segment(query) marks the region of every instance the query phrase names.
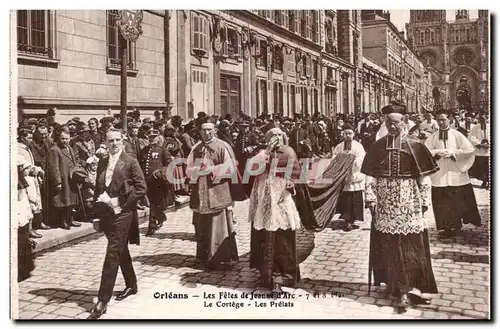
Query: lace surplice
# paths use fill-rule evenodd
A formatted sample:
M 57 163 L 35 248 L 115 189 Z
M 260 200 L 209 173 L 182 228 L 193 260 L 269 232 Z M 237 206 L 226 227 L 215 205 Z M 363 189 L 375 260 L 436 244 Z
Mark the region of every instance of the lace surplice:
M 267 172 L 256 177 L 250 198 L 250 208 L 249 221 L 253 223 L 254 228 L 257 230 L 275 231 L 279 229 L 290 229 L 295 230 L 300 228 L 300 218 L 291 194 L 288 192 L 281 203 L 278 202 L 282 193 L 286 188 L 287 179 L 271 175 Z
M 366 201 L 376 201 L 377 209 L 376 211 L 377 215 L 375 223 L 375 228 L 382 233 L 393 234 L 418 234 L 428 227 L 427 222 L 422 213 L 422 206 L 427 205 L 428 193 L 429 187 L 428 180 L 423 179 L 421 184 L 418 184 L 417 180 L 412 178 L 405 179 L 385 178 L 373 179 L 367 186 L 366 193 Z

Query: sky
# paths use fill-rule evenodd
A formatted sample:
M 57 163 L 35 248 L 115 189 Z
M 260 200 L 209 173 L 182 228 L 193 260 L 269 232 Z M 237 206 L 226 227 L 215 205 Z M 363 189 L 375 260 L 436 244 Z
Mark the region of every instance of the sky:
M 391 21 L 398 29 L 400 31 L 404 29 L 405 24 L 409 22 L 410 18 L 410 10 L 389 10 L 391 15 Z M 455 18 L 455 10 L 446 10 L 447 20 L 448 21 L 454 20 Z M 469 10 L 469 18 L 474 19 L 478 17 L 478 10 Z

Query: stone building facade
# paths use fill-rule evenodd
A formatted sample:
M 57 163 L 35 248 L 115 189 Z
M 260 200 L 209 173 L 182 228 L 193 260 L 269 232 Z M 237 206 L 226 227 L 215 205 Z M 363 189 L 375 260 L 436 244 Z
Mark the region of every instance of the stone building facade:
M 162 11 L 146 10 L 144 14 L 143 33 L 137 42 L 129 45 L 128 106 L 150 115 L 154 111 L 172 107 L 170 112 L 190 119 L 199 111 L 221 114 L 242 112 L 254 116 L 264 113 L 280 113 L 284 115 L 323 113 L 329 115 L 337 113 L 353 113 L 362 110 L 362 41 L 361 14 L 359 10 L 249 10 L 227 11 L 183 10 Z M 26 10 L 13 11 L 17 45 L 18 106 L 29 115 L 41 115 L 51 108 L 57 108 L 58 115 L 65 118 L 76 116 L 83 118 L 118 113 L 120 106 L 120 61 L 117 29 L 114 24 L 116 10 Z
M 117 11 L 108 10 L 19 10 L 11 12 L 14 17 L 17 45 L 18 107 L 29 115 L 44 115 L 49 108 L 57 108 L 56 114 L 61 117 L 60 122 L 75 116 L 85 119 L 120 112 L 120 66 L 118 29 L 115 24 Z M 151 114 L 155 109 L 162 110 L 167 106 L 167 87 L 168 75 L 165 71 L 166 55 L 165 48 L 165 11 L 144 10 L 143 34 L 136 43 L 132 43 L 129 48 L 128 93 L 128 105 Z
M 374 94 L 383 101 L 389 102 L 391 100 L 396 99 L 406 104 L 409 112 L 421 112 L 430 108 L 430 97 L 429 93 L 432 83 L 426 70 L 404 35 L 404 31 L 399 31 L 390 20 L 390 13 L 379 10 L 362 10 L 363 30 L 363 55 L 367 60 L 366 67 L 374 67 L 373 64 L 383 69 L 382 73 L 377 75 L 373 79 L 372 69 L 368 69 L 365 84 L 369 85 Z M 380 85 L 377 90 L 376 85 Z
M 244 113 L 254 117 L 264 113 L 288 116 L 313 114 L 317 112 L 330 116 L 340 113 L 376 112 L 397 95 L 403 95 L 410 109 L 416 110 L 422 106 L 422 83 L 425 73 L 412 50 L 403 61 L 401 50 L 409 48 L 390 21 L 373 17 L 369 19 L 363 10 L 144 10 L 143 33 L 135 43 L 129 44 L 128 105 L 130 109 L 136 108 L 146 115 L 151 115 L 156 110 L 171 109 L 171 115 L 178 114 L 184 118 L 194 118 L 199 111 L 219 115 Z M 66 120 L 75 116 L 86 118 L 118 113 L 120 109 L 120 64 L 118 31 L 115 24 L 116 10 L 25 10 L 13 11 L 12 28 L 16 31 L 18 87 L 18 107 L 29 115 L 42 115 L 50 108 L 57 108 L 57 113 Z
M 291 116 L 312 114 L 318 112 L 330 115 L 337 113 L 354 113 L 356 109 L 356 75 L 362 68 L 361 25 L 360 11 L 340 10 L 227 10 L 218 11 L 191 10 L 191 11 L 171 11 L 170 25 L 175 31 L 177 43 L 169 50 L 177 55 L 172 62 L 173 81 L 177 81 L 176 92 L 172 94 L 171 101 L 177 105 L 177 112 L 184 117 L 191 117 L 200 111 L 222 115 L 242 112 L 255 117 L 263 113 Z
M 489 12 L 485 10 L 479 10 L 477 19 L 470 19 L 468 10 L 456 10 L 455 21 L 446 21 L 446 10 L 410 10 L 410 21 L 407 25 L 408 37 L 412 46 L 431 74 L 435 85 L 433 89 L 433 97 L 436 108 L 441 107 L 452 109 L 462 108 L 475 111 L 489 108 L 489 60 L 490 56 L 489 47 Z

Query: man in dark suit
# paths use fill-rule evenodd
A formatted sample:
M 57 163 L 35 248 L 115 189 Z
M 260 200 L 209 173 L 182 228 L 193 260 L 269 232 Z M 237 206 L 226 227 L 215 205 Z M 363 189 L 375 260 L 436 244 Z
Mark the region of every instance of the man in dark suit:
M 95 196 L 96 206 L 103 209 L 100 213 L 100 218 L 95 225 L 98 230 L 102 230 L 108 239 L 108 243 L 98 296 L 98 301 L 92 310 L 91 318 L 96 319 L 106 312 L 108 303 L 112 295 L 119 267 L 121 268 L 126 284 L 126 289 L 115 298 L 120 300 L 137 293 L 137 281 L 127 243 L 139 244 L 139 232 L 137 210 L 137 201 L 146 195 L 146 183 L 138 161 L 124 151 L 124 136 L 120 130 L 112 128 L 106 133 L 105 144 L 110 154 L 98 164 Z
M 372 114 L 369 114 L 369 115 L 365 117 L 364 121 L 361 125 L 359 131 L 359 135 L 360 141 L 363 146 L 366 151 L 370 145 L 375 141 L 375 136 L 377 132 L 377 127 L 374 121 L 374 118 Z
M 74 153 L 74 151 L 70 145 L 70 132 L 66 125 L 54 132 L 55 144 L 51 146 L 48 156 L 47 165 L 47 180 L 51 211 L 55 214 L 55 219 L 51 225 L 69 230 L 71 226 L 78 227 L 82 225 L 73 221 L 74 210 L 78 204 L 78 199 L 77 190 L 72 180 L 72 173 L 79 165 L 78 155 Z

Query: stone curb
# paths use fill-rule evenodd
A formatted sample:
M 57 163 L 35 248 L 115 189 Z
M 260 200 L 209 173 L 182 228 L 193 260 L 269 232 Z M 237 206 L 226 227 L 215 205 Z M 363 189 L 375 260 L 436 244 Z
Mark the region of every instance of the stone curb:
M 33 253 L 39 253 L 46 250 L 61 246 L 76 240 L 96 234 L 98 234 L 93 228 L 92 223 L 82 222 L 80 227 L 72 227 L 71 230 L 65 230 L 60 228 L 45 230 L 38 230 L 44 237 L 34 240 L 38 243 Z M 140 225 L 148 221 L 149 217 L 149 208 L 145 210 L 138 210 L 139 218 L 139 225 Z M 176 211 L 189 205 L 189 201 L 176 208 L 171 208 L 167 209 L 166 214 L 171 213 Z
M 65 230 L 61 228 L 58 228 L 46 230 L 39 230 L 37 231 L 43 235 L 43 237 L 39 239 L 33 239 L 38 243 L 33 253 L 38 253 L 64 244 L 93 234 L 97 233 L 93 228 L 92 223 L 85 222 L 81 222 L 81 227 L 71 227 L 71 230 Z M 139 222 L 140 224 L 146 221 L 150 210 L 143 210 L 139 212 Z

